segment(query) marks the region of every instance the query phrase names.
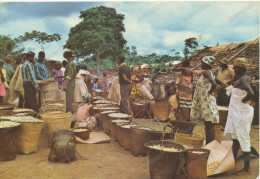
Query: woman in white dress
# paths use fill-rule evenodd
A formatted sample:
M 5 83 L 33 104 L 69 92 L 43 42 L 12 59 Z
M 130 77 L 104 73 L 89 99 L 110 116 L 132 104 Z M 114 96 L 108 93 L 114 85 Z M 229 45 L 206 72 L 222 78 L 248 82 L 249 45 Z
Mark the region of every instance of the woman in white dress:
M 250 77 L 246 74 L 246 58 L 239 58 L 234 60 L 234 65 L 233 63 L 235 73 L 235 77 L 232 81 L 232 86 L 228 87 L 227 91 L 231 92 L 231 97 L 229 107 L 229 111 L 226 125 L 224 135 L 227 136 L 231 136 L 233 140 L 233 145 L 232 147 L 235 160 L 236 161 L 239 148 L 240 147 L 243 152 L 244 158 L 244 168 L 234 174 L 241 175 L 250 175 L 250 156 L 251 150 L 250 139 L 250 135 L 249 135 L 253 118 L 254 112 L 254 108 L 250 105 L 252 105 L 251 99 L 254 97 L 254 92 L 251 86 L 251 81 Z
M 74 102 L 80 103 L 83 102 L 83 97 L 87 92 L 88 94 L 88 89 L 84 80 L 86 76 L 90 74 L 87 70 L 80 69 L 81 65 L 80 64 L 76 64 L 77 66 L 77 71 L 78 71 L 75 82 L 74 100 Z

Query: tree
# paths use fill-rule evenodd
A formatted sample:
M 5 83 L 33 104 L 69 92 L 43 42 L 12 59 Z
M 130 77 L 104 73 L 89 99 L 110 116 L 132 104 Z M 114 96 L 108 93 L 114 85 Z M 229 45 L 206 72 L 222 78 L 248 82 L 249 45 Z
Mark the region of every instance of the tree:
M 194 37 L 190 38 L 189 38 L 184 41 L 185 42 L 185 46 L 183 52 L 184 55 L 187 59 L 191 53 L 190 50 L 195 49 L 199 46 L 196 38 Z
M 64 47 L 75 51 L 75 55 L 79 58 L 85 59 L 90 57 L 97 62 L 97 68 L 98 74 L 100 64 L 99 60 L 111 56 L 114 61 L 117 55 L 121 54 L 126 43 L 126 41 L 123 36 L 123 33 L 125 30 L 123 22 L 124 18 L 124 15 L 118 14 L 114 8 L 110 8 L 103 6 L 95 7 L 81 12 L 79 17 L 83 20 L 78 24 L 70 29 L 69 37 Z
M 11 53 L 14 59 L 16 60 L 17 58 L 21 58 L 22 54 L 24 50 L 24 48 L 18 48 L 18 47 L 15 41 L 9 37 L 8 36 L 0 35 L 0 50 L 1 58 L 4 58 L 7 53 Z
M 34 30 L 31 33 L 27 32 L 23 35 L 22 35 L 15 39 L 16 42 L 19 43 L 23 43 L 27 41 L 33 41 L 40 45 L 40 49 L 41 47 L 42 51 L 45 51 L 48 47 L 44 46 L 48 43 L 56 41 L 57 43 L 60 39 L 61 40 L 60 34 L 57 34 L 55 33 L 51 35 L 47 34 L 47 33 Z

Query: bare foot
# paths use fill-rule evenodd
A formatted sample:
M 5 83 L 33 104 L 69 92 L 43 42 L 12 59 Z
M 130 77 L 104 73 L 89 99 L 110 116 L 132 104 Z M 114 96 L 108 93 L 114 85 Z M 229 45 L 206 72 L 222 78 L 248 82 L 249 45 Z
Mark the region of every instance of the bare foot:
M 245 175 L 251 175 L 251 171 L 248 171 L 244 169 L 241 170 L 233 173 L 235 175 L 240 175 L 238 176 Z

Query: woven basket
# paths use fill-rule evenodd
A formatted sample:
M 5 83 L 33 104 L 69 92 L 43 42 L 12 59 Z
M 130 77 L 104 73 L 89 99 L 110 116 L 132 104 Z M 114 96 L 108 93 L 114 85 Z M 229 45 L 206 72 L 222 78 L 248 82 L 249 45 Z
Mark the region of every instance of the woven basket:
M 167 121 L 169 120 L 170 108 L 170 104 L 167 100 L 166 102 L 159 102 L 152 104 L 151 105 L 152 110 L 155 118 L 160 121 L 165 122 L 163 121 Z
M 174 141 L 179 142 L 186 144 L 192 145 L 195 148 L 201 148 L 204 140 L 205 139 L 201 138 L 188 135 L 190 134 L 175 133 L 175 136 Z
M 29 115 L 27 116 L 34 116 L 35 115 L 35 111 L 31 109 L 25 108 L 16 108 L 18 109 L 14 109 L 13 112 L 12 110 L 13 114 L 26 113 Z
M 22 122 L 21 121 L 22 125 L 18 130 L 17 141 L 16 140 L 17 147 L 17 151 L 18 153 L 29 154 L 35 152 L 37 152 L 38 143 L 41 130 L 43 126 L 43 121 L 41 122 Z
M 134 117 L 135 118 L 143 118 L 145 114 L 145 113 L 148 109 L 149 105 L 149 103 L 140 104 L 134 103 L 132 103 L 131 106 L 133 111 Z
M 7 161 L 14 160 L 16 157 L 16 144 L 17 132 L 20 127 L 21 127 L 21 122 L 19 126 L 17 126 L 6 128 L 1 128 L 0 131 L 0 161 Z
M 13 114 L 12 110 L 13 110 L 15 106 L 13 105 L 0 105 L 0 116 L 8 115 Z
M 42 116 L 43 121 L 44 119 L 45 125 L 45 130 L 47 131 L 48 139 L 48 145 L 50 148 L 51 144 L 51 140 L 54 133 L 59 130 L 70 130 L 71 123 L 72 119 L 72 117 L 71 113 L 48 113 Z
M 185 134 L 189 134 L 191 135 L 195 126 L 196 126 L 196 123 L 192 122 L 184 121 L 177 121 L 173 120 L 169 122 L 173 125 L 172 126 L 177 128 L 177 132 Z

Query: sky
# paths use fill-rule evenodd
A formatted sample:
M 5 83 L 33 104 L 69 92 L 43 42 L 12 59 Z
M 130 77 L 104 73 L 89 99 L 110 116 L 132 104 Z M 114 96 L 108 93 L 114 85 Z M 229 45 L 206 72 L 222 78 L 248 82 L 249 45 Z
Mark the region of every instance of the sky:
M 199 48 L 203 48 L 203 45 L 210 46 L 239 42 L 254 40 L 259 37 L 259 2 L 168 2 L 119 2 L 24 2 L 8 2 L 0 3 L 0 35 L 9 35 L 12 39 L 31 31 L 35 30 L 45 32 L 49 34 L 57 33 L 61 34 L 61 41 L 52 43 L 46 46 L 46 58 L 60 61 L 64 60 L 62 55 L 64 50 L 63 46 L 66 42 L 71 27 L 75 27 L 81 20 L 79 17 L 80 11 L 85 10 L 102 5 L 115 8 L 117 12 L 125 16 L 124 24 L 126 30 L 123 35 L 127 41 L 127 46 L 136 46 L 138 54 L 145 55 L 153 53 L 173 55 L 172 48 L 176 51 L 182 52 L 184 45 L 184 40 L 191 37 L 197 37 L 199 44 Z M 26 50 L 32 50 L 37 53 L 41 50 L 38 44 L 30 42 L 25 44 Z

